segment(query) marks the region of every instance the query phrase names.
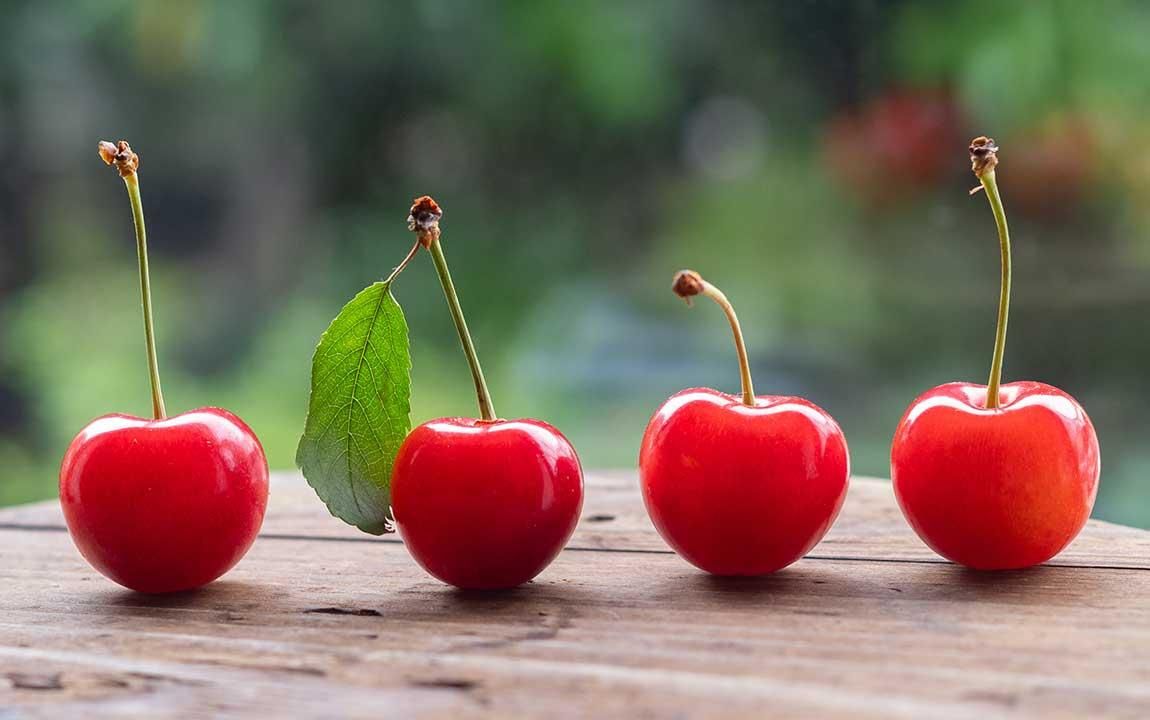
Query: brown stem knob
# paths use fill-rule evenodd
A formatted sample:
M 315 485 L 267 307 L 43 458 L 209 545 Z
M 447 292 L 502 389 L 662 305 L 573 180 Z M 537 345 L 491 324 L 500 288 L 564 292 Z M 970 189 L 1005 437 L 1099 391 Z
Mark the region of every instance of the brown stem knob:
M 972 172 L 980 179 L 987 171 L 993 171 L 998 163 L 997 152 L 999 148 L 993 139 L 985 136 L 980 136 L 972 140 L 969 148 Z
M 672 288 L 673 292 L 689 304 L 691 304 L 691 298 L 704 292 L 704 282 L 701 276 L 696 272 L 692 270 L 681 270 L 674 277 Z
M 116 168 L 121 177 L 125 178 L 136 173 L 139 166 L 139 156 L 133 151 L 126 140 L 122 140 L 114 144 L 105 140 L 98 143 L 98 153 L 105 163 Z
M 440 236 L 439 222 L 444 212 L 431 196 L 424 195 L 415 199 L 410 209 L 407 220 L 409 229 L 417 234 L 421 245 L 428 249 Z

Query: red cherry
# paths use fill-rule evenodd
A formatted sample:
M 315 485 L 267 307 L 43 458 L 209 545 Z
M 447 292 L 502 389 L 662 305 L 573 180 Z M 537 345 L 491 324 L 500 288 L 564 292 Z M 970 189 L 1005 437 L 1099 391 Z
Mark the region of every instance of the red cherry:
M 116 414 L 99 417 L 82 430 L 70 444 L 60 472 L 60 497 L 65 519 L 77 548 L 93 567 L 117 583 L 139 592 L 156 593 L 181 591 L 199 587 L 223 575 L 243 557 L 260 529 L 267 502 L 268 468 L 263 449 L 252 431 L 236 416 L 219 408 L 205 408 L 160 420 L 149 420 Z
M 849 459 L 845 436 L 831 416 L 808 400 L 792 397 L 758 396 L 754 408 L 743 404 L 738 397 L 707 389 L 689 389 L 672 396 L 657 412 L 645 431 L 640 457 L 641 484 L 646 508 L 658 532 L 673 549 L 698 568 L 717 575 L 757 575 L 773 572 L 794 563 L 819 542 L 836 519 L 848 489 Z
M 392 508 L 398 529 L 411 555 L 428 573 L 447 583 L 466 589 L 509 588 L 529 581 L 551 563 L 573 533 L 582 508 L 583 484 L 581 467 L 573 447 L 557 429 L 539 420 L 487 421 L 465 418 L 444 418 L 421 424 L 410 433 L 399 450 L 392 476 Z
M 948 383 L 926 392 L 911 405 L 897 428 L 892 447 L 892 480 L 896 497 L 910 525 L 928 546 L 946 558 L 975 569 L 1018 569 L 1042 563 L 1054 557 L 1076 537 L 1091 513 L 1098 486 L 1100 468 L 1099 447 L 1094 428 L 1081 406 L 1068 393 L 1039 382 L 1016 382 L 1001 386 L 999 408 L 986 408 L 987 386 L 965 383 Z
M 509 421 L 498 419 L 449 271 L 441 242 L 442 208 L 429 196 L 416 197 L 408 216 L 408 228 L 416 233 L 418 245 L 428 250 L 436 270 L 473 379 L 481 418 L 443 418 L 419 425 L 403 440 L 392 471 L 392 514 L 409 552 L 426 571 L 447 583 L 466 589 L 496 589 L 513 587 L 531 580 L 556 557 L 574 531 L 583 505 L 582 469 L 574 449 L 560 432 L 546 423 L 531 419 Z
M 746 349 L 738 319 L 726 296 L 696 273 L 686 269 L 675 276 L 673 291 L 688 301 L 701 294 L 715 301 L 725 311 L 734 336 L 742 381 L 742 398 L 708 389 L 689 389 L 672 396 L 655 414 L 645 432 L 640 453 L 640 479 L 647 510 L 658 532 L 673 549 L 699 568 L 718 575 L 757 575 L 776 571 L 796 561 L 821 539 L 834 521 L 845 498 L 849 479 L 849 455 L 842 431 L 829 414 L 803 398 L 755 396 Z
M 1072 397 L 1059 389 L 1038 382 L 1001 383 L 1009 309 L 1012 267 L 1009 231 L 996 177 L 998 147 L 993 139 L 981 135 L 970 144 L 971 167 L 988 199 L 998 228 L 1001 257 L 1001 282 L 996 336 L 988 385 L 955 383 L 939 386 L 919 397 L 908 409 L 895 432 L 891 453 L 892 481 L 898 502 L 910 525 L 927 545 L 944 557 L 977 570 L 1023 569 L 1049 560 L 1070 543 L 1088 520 L 1097 491 L 1100 469 L 1098 440 L 1088 416 Z
M 60 472 L 60 499 L 65 519 L 78 550 L 96 569 L 123 586 L 142 592 L 157 593 L 189 590 L 213 581 L 234 566 L 252 544 L 262 524 L 268 493 L 268 468 L 263 449 L 252 431 L 235 415 L 217 408 L 205 408 L 167 418 L 158 367 L 150 288 L 145 225 L 137 173 L 139 158 L 126 141 L 99 143 L 98 150 L 103 161 L 116 169 L 125 183 L 134 217 L 145 337 L 153 407 L 153 421 L 115 413 L 95 419 L 76 436 L 66 452 Z

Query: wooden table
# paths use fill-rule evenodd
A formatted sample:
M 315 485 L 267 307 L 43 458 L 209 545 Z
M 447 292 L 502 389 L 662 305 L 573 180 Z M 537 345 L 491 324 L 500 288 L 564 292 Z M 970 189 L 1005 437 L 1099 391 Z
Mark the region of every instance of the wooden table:
M 1150 533 L 1093 521 L 1073 546 L 1049 565 L 1028 571 L 984 575 L 947 564 L 922 546 L 902 520 L 887 482 L 855 479 L 839 523 L 810 556 L 774 576 L 742 580 L 708 577 L 669 552 L 648 523 L 632 473 L 593 473 L 588 479 L 584 517 L 567 550 L 535 582 L 514 591 L 487 594 L 458 592 L 424 575 L 394 538 L 367 537 L 333 519 L 297 476 L 277 476 L 263 533 L 244 561 L 224 579 L 200 591 L 173 596 L 143 596 L 120 589 L 91 570 L 73 549 L 54 501 L 0 511 L 0 717 L 292 716 L 385 718 L 499 716 L 595 717 L 864 716 L 901 717 L 1100 716 L 1150 717 Z

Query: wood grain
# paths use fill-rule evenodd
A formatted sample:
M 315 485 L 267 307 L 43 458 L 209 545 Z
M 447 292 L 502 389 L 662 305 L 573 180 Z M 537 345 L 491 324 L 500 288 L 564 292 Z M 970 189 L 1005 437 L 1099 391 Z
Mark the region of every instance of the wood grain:
M 944 562 L 916 537 L 897 508 L 889 482 L 867 478 L 854 478 L 842 513 L 827 536 L 814 551 L 811 557 Z M 643 507 L 638 483 L 633 471 L 591 473 L 586 480 L 586 498 L 582 519 L 569 548 L 625 551 L 671 552 L 654 530 Z M 274 475 L 268 513 L 261 536 L 343 539 L 358 542 L 399 542 L 394 535 L 376 539 L 332 517 L 299 476 L 293 473 L 281 473 Z M 1064 566 L 1106 566 L 1150 569 L 1150 532 L 1092 520 L 1088 530 L 1049 564 Z M 58 502 L 46 502 L 0 511 L 0 528 L 65 527 Z
M 728 717 L 732 716 L 1017 717 L 1150 717 L 1150 533 L 1093 522 L 1057 564 L 1022 572 L 987 574 L 964 571 L 922 550 L 898 513 L 886 483 L 857 481 L 834 533 L 806 559 L 771 577 L 749 580 L 714 579 L 695 570 L 666 550 L 646 521 L 631 474 L 597 474 L 589 479 L 586 514 L 571 547 L 533 583 L 515 591 L 487 594 L 455 592 L 424 575 L 397 542 L 366 537 L 334 520 L 296 477 L 277 478 L 264 535 L 228 578 L 196 593 L 151 598 L 121 590 L 90 570 L 73 550 L 54 502 L 0 512 L 0 717 L 132 716 L 371 717 Z

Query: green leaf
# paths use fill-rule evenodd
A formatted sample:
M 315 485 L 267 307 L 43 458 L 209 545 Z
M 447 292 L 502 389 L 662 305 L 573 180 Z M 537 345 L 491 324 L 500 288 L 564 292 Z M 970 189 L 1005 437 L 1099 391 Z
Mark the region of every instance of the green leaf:
M 295 459 L 308 482 L 333 515 L 372 535 L 389 532 L 390 480 L 395 457 L 410 428 L 410 357 L 407 325 L 402 311 L 385 282 L 378 282 L 361 291 L 341 311 L 322 336 L 313 357 L 310 400 L 305 429 Z

